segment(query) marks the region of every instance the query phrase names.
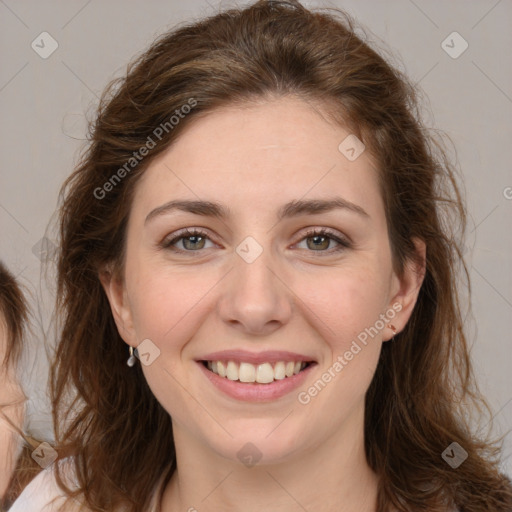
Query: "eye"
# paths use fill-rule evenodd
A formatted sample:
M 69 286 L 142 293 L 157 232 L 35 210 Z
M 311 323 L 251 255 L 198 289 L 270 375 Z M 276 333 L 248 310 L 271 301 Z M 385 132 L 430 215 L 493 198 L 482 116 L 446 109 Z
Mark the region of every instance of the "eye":
M 307 247 L 312 252 L 318 252 L 332 254 L 351 247 L 350 242 L 329 229 L 323 228 L 309 230 L 300 241 L 306 241 Z M 207 232 L 196 228 L 187 228 L 180 231 L 171 238 L 167 238 L 161 243 L 161 247 L 178 253 L 182 253 L 201 252 L 199 251 L 206 248 L 205 244 L 207 240 L 211 242 Z M 338 245 L 332 249 L 327 251 L 332 241 L 336 242 Z M 179 243 L 182 243 L 182 248 L 174 246 Z
M 188 228 L 181 231 L 172 238 L 164 240 L 161 245 L 163 249 L 169 249 L 178 252 L 199 252 L 196 250 L 204 249 L 206 240 L 209 240 L 207 233 L 196 228 L 188 229 Z M 182 241 L 183 249 L 172 247 L 177 243 Z
M 320 228 L 318 229 L 314 229 L 307 232 L 305 237 L 302 238 L 301 241 L 306 241 L 306 245 L 312 252 L 333 253 L 339 252 L 351 247 L 350 241 L 338 235 L 334 232 L 325 228 Z M 323 249 L 328 249 L 332 241 L 336 242 L 338 245 L 333 249 L 328 251 Z

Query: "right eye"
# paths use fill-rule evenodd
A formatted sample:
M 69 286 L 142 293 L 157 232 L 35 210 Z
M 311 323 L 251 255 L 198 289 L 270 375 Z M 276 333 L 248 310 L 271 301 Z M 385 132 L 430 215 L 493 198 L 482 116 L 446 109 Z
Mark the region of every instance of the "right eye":
M 205 241 L 210 239 L 205 231 L 195 228 L 191 229 L 187 228 L 180 231 L 170 238 L 167 238 L 162 242 L 161 247 L 178 253 L 185 253 L 198 252 L 204 248 Z M 181 242 L 184 249 L 173 247 L 177 242 Z

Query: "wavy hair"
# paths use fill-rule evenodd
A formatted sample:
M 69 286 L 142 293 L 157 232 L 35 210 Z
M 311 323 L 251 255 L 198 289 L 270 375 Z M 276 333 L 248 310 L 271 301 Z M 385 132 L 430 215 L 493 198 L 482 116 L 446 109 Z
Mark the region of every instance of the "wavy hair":
M 1 363 L 3 368 L 7 368 L 16 365 L 19 361 L 21 353 L 25 327 L 28 321 L 28 310 L 25 301 L 24 295 L 14 276 L 9 271 L 1 261 L 0 264 L 0 312 L 6 331 L 7 337 L 7 341 Z
M 129 512 L 145 510 L 163 473 L 167 483 L 176 467 L 171 418 L 154 397 L 140 368 L 126 366 L 127 348 L 117 329 L 98 274 L 106 267 L 122 272 L 127 222 L 137 182 L 153 159 L 171 145 L 190 123 L 201 119 L 202 114 L 225 106 L 292 94 L 324 106 L 327 114 L 357 135 L 377 161 L 379 182 L 384 202 L 395 271 L 400 275 L 407 261 L 415 258 L 413 237 L 424 240 L 427 247 L 426 273 L 412 317 L 393 343 L 386 343 L 366 397 L 365 447 L 368 463 L 379 476 L 378 512 L 411 510 L 435 512 L 454 505 L 465 512 L 510 511 L 512 506 L 511 482 L 499 472 L 497 442 L 476 435 L 467 411 L 490 412 L 474 380 L 459 293 L 459 273 L 469 286 L 469 274 L 461 253 L 467 216 L 456 172 L 441 141 L 422 123 L 418 89 L 366 41 L 351 17 L 336 9 L 310 11 L 296 1 L 260 1 L 245 8 L 228 10 L 165 33 L 128 65 L 126 75 L 111 81 L 102 95 L 96 117 L 89 130 L 89 142 L 76 167 L 61 189 L 57 308 L 61 326 L 51 381 L 58 452 L 72 453 L 78 489 L 66 486 L 57 467 L 57 480 L 70 497 L 80 496 L 91 511 L 111 510 L 123 504 Z M 455 471 L 440 456 L 455 441 L 469 454 Z M 169 119 L 192 100 L 196 103 L 176 124 Z M 142 159 L 135 158 L 150 139 L 155 143 Z
M 3 358 L 1 362 L 0 373 L 0 383 L 5 386 L 12 398 L 13 382 L 18 388 L 17 375 L 17 366 L 20 361 L 23 348 L 23 343 L 29 320 L 29 311 L 23 290 L 16 279 L 0 260 L 0 322 L 6 339 L 0 345 L 0 354 Z M 8 403 L 0 403 L 0 421 L 8 425 L 12 433 L 12 439 L 9 443 L 8 451 L 3 454 L 13 458 L 12 463 L 16 457 L 19 462 L 23 458 L 15 448 L 19 439 L 26 438 L 18 423 L 23 416 L 20 412 L 20 408 L 23 404 L 23 399 L 18 401 L 18 396 Z M 30 479 L 21 479 L 16 468 L 13 466 L 11 475 L 3 475 L 9 477 L 8 489 L 2 490 L 0 497 L 0 510 L 6 509 L 14 500 L 20 490 L 21 484 L 26 485 Z M 3 410 L 9 409 L 8 413 Z

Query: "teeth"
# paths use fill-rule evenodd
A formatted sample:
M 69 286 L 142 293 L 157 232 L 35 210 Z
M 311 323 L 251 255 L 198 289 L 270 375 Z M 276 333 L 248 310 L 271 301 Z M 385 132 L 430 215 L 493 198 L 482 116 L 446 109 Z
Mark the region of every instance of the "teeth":
M 271 383 L 275 380 L 282 380 L 286 377 L 290 377 L 298 373 L 307 366 L 305 362 L 286 362 L 282 361 L 274 363 L 274 367 L 270 362 L 255 365 L 245 362 L 237 363 L 233 361 L 224 362 L 222 361 L 208 361 L 207 364 L 208 369 L 220 376 L 233 381 L 238 381 L 246 383 L 253 383 L 255 382 L 263 384 Z
M 275 364 L 274 371 L 274 379 L 279 380 L 280 380 L 284 379 L 286 375 L 285 370 L 285 363 L 283 362 L 279 362 Z
M 229 361 L 227 365 L 226 374 L 227 378 L 234 381 L 239 379 L 239 370 L 238 366 L 235 362 L 231 361 Z
M 264 363 L 258 365 L 256 376 L 256 382 L 261 383 L 268 383 L 273 382 L 274 378 L 274 372 L 273 368 L 270 363 Z
M 254 365 L 241 362 L 239 369 L 239 381 L 249 383 L 256 381 L 256 369 Z
M 219 361 L 217 363 L 217 371 L 218 375 L 222 377 L 226 377 L 226 368 L 223 362 Z

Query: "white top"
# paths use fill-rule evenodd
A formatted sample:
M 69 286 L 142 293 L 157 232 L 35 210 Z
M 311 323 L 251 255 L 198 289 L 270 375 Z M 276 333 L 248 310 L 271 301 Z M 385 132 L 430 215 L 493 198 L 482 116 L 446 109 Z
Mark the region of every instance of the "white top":
M 40 472 L 27 486 L 9 509 L 9 512 L 57 512 L 64 503 L 67 497 L 57 484 L 54 473 L 54 463 L 47 468 Z M 72 470 L 71 459 L 65 459 L 59 462 L 60 466 L 63 470 L 61 474 L 66 475 L 66 482 L 70 484 L 68 476 Z M 159 492 L 156 492 L 147 512 L 158 512 L 157 501 Z M 79 509 L 77 502 L 77 507 L 70 506 L 65 510 L 71 512 Z M 160 489 L 163 479 L 161 483 L 157 488 Z M 66 466 L 69 468 L 67 472 L 65 470 Z M 78 486 L 75 481 L 73 486 Z M 68 486 L 73 488 L 72 483 Z
M 27 486 L 8 511 L 11 512 L 56 512 L 64 502 L 65 496 L 57 484 L 54 476 L 53 465 L 51 465 L 36 476 Z M 55 498 L 58 499 L 52 504 Z

